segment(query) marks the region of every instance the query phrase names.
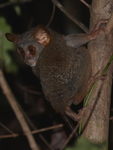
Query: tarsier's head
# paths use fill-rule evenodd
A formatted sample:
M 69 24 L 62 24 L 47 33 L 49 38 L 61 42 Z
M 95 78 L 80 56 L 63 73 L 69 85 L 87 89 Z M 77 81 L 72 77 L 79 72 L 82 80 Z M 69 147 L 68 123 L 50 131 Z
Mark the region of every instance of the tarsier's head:
M 17 47 L 17 51 L 20 55 L 25 63 L 30 66 L 32 67 L 35 66 L 38 59 L 40 53 L 44 48 L 44 47 L 48 45 L 50 41 L 50 34 L 48 30 L 42 25 L 38 25 L 37 27 L 30 30 L 26 32 L 21 35 L 17 35 L 9 33 L 6 33 L 5 35 L 7 39 L 11 42 L 15 43 Z

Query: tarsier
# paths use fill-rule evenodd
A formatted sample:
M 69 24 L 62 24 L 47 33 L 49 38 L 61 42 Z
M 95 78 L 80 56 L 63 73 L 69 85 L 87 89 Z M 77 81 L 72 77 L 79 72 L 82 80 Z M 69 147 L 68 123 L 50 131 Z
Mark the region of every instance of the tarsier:
M 72 103 L 77 104 L 81 102 L 87 93 L 91 84 L 90 80 L 91 76 L 91 60 L 89 50 L 84 47 L 79 47 L 82 45 L 96 38 L 101 29 L 99 27 L 102 22 L 103 21 L 98 21 L 94 28 L 93 29 L 89 34 L 71 34 L 66 36 L 59 34 L 52 30 L 43 26 L 44 25 L 39 25 L 35 28 L 33 28 L 30 30 L 26 32 L 21 35 L 17 35 L 9 33 L 6 33 L 6 37 L 10 42 L 14 42 L 15 43 L 17 47 L 17 51 L 23 60 L 27 65 L 31 66 L 34 73 L 40 80 L 45 98 L 50 102 L 52 106 L 58 113 L 65 114 L 72 118 L 73 120 L 78 121 L 82 116 L 85 110 L 85 108 L 82 109 L 79 114 L 76 114 L 70 107 Z

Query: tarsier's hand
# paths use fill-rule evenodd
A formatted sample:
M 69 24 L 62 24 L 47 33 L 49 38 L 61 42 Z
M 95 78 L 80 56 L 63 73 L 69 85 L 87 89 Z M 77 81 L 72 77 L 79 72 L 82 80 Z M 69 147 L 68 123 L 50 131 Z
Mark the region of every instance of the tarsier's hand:
M 89 34 L 92 38 L 92 40 L 95 39 L 96 39 L 96 38 L 99 33 L 99 32 L 103 30 L 104 32 L 104 28 L 100 28 L 100 25 L 108 22 L 106 21 L 108 20 L 98 20 L 93 29 Z

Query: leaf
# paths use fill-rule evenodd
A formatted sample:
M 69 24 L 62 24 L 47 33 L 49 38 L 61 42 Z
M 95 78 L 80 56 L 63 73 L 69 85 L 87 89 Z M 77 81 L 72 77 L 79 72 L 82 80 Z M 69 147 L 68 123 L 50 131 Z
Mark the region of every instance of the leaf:
M 14 7 L 15 11 L 19 17 L 21 14 L 21 10 L 20 6 L 16 5 Z
M 21 13 L 21 9 L 20 5 L 17 4 L 21 3 L 21 0 L 17 0 L 18 3 L 13 6 L 15 11 L 18 16 L 19 16 L 23 13 Z M 15 0 L 8 0 L 11 2 L 15 2 Z
M 105 142 L 97 144 L 87 140 L 88 139 L 86 139 L 82 137 L 83 138 L 79 138 L 81 139 L 76 143 L 72 146 L 74 147 L 68 147 L 64 150 L 89 150 L 87 149 L 92 150 L 103 150 L 107 145 L 107 143 Z
M 9 33 L 11 32 L 11 28 L 10 26 L 6 21 L 4 17 L 0 17 L 0 65 L 3 65 L 6 71 L 10 73 L 13 72 L 13 73 L 17 72 L 17 67 L 13 60 L 12 56 L 9 54 L 9 51 L 13 51 L 14 50 L 14 46 L 13 43 L 10 42 L 6 39 L 5 34 L 6 33 L 8 32 Z

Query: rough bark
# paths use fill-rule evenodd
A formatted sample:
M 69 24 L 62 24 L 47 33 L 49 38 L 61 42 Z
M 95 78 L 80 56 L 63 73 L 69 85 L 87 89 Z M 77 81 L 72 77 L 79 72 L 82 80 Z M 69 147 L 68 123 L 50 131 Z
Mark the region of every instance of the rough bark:
M 89 105 L 94 105 L 94 108 L 87 124 L 82 135 L 89 139 L 97 143 L 105 142 L 106 141 L 108 142 L 109 122 L 110 102 L 111 96 L 112 76 L 113 65 L 111 65 L 106 74 L 106 76 L 104 80 L 99 80 L 97 85 L 93 92 L 89 101 Z M 110 30 L 110 26 L 108 23 L 107 28 L 105 25 L 105 32 L 101 31 L 97 39 L 89 43 L 88 47 L 91 53 L 92 59 L 92 75 L 93 75 L 104 68 L 109 60 L 113 52 L 113 33 L 111 28 Z M 113 0 L 92 0 L 91 15 L 91 19 L 90 21 L 91 29 L 95 23 L 98 19 L 109 19 L 113 10 L 112 5 L 113 7 Z M 83 121 L 83 123 L 86 122 L 88 114 L 90 114 L 91 113 L 87 113 Z M 105 149 L 106 150 L 107 150 L 107 144 Z M 112 29 L 113 27 L 113 23 L 111 23 L 112 25 Z

